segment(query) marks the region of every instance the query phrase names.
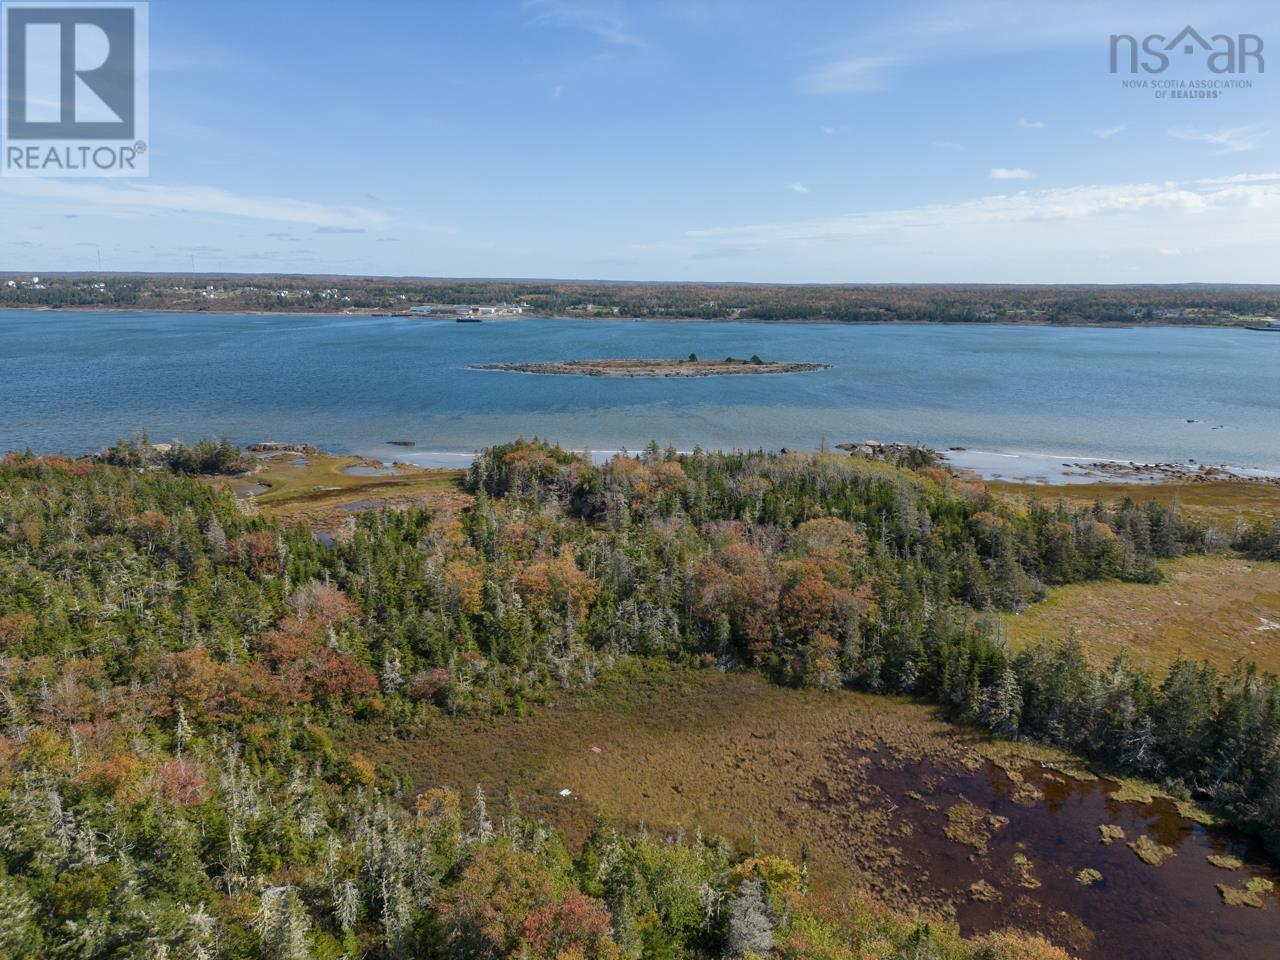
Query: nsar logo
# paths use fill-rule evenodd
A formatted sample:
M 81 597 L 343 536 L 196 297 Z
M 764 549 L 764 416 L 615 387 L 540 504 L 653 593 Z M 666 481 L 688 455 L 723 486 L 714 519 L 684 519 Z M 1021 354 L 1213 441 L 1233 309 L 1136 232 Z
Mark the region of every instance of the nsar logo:
M 1128 34 L 1110 35 L 1110 73 L 1116 73 L 1124 69 L 1133 74 L 1143 71 L 1149 74 L 1160 74 L 1169 68 L 1175 57 L 1190 57 L 1196 64 L 1203 58 L 1204 65 L 1214 74 L 1246 74 L 1252 71 L 1260 74 L 1265 72 L 1262 38 L 1255 34 L 1215 34 L 1208 40 L 1189 25 L 1172 38 L 1159 34 L 1152 34 L 1140 39 Z

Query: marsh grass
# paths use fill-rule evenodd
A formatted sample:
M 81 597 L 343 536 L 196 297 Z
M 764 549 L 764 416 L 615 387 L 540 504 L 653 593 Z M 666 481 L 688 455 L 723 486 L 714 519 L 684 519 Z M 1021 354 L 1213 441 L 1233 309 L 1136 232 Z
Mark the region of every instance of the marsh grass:
M 394 475 L 362 476 L 344 472 L 349 468 L 365 465 L 363 458 L 347 456 L 310 455 L 301 461 L 291 453 L 262 459 L 256 472 L 246 479 L 269 488 L 254 498 L 257 506 L 266 514 L 291 523 L 305 522 L 317 529 L 330 529 L 353 516 L 344 509 L 357 502 L 368 501 L 371 507 L 385 506 L 399 508 L 447 500 L 462 504 L 471 500 L 459 486 L 465 472 L 457 470 L 431 469 L 400 465 Z M 217 479 L 213 483 L 234 488 L 240 481 Z
M 1128 844 L 1128 845 L 1138 857 L 1146 863 L 1153 866 L 1160 866 L 1175 855 L 1173 848 L 1159 843 L 1153 840 L 1148 835 L 1144 834 Z
M 1132 778 L 1123 777 L 1117 779 L 1117 788 L 1109 794 L 1110 798 L 1122 802 L 1128 802 L 1151 803 L 1158 796 L 1164 795 L 1152 785 Z
M 1011 859 L 1016 872 L 1018 885 L 1026 889 L 1038 889 L 1042 885 L 1040 880 L 1034 875 L 1034 863 L 1023 853 L 1015 853 Z
M 965 801 L 951 806 L 946 811 L 947 824 L 944 829 L 945 836 L 953 842 L 973 847 L 980 855 L 985 856 L 988 852 L 988 845 L 991 835 L 987 812 L 971 803 Z
M 375 738 L 354 724 L 339 733 L 345 747 L 371 757 L 412 796 L 428 786 L 447 785 L 471 792 L 478 782 L 495 798 L 509 789 L 525 811 L 558 825 L 575 844 L 591 830 L 598 811 L 616 824 L 719 834 L 747 851 L 755 838 L 771 852 L 808 850 L 814 887 L 843 890 L 858 884 L 897 904 L 925 900 L 932 909 L 945 909 L 960 892 L 915 884 L 905 850 L 930 833 L 942 842 L 938 804 L 929 798 L 931 770 L 976 771 L 984 766 L 986 740 L 940 719 L 933 708 L 907 700 L 848 692 L 824 693 L 775 687 L 756 675 L 688 670 L 634 661 L 583 690 L 524 716 L 481 720 L 437 715 L 409 737 Z M 974 806 L 972 826 L 987 837 L 1004 822 Z M 1037 749 L 1022 758 L 1024 766 L 1037 756 L 1069 767 L 1073 761 L 1062 752 Z M 882 772 L 891 778 L 917 777 L 888 792 L 875 784 Z M 1018 745 L 1000 747 L 1012 766 Z
M 1002 895 L 998 889 L 986 880 L 978 880 L 969 887 L 970 898 L 975 902 L 990 903 L 998 902 L 1002 899 Z
M 997 744 L 940 719 L 935 709 L 906 700 L 847 692 L 825 693 L 776 687 L 755 674 L 686 669 L 658 662 L 629 661 L 582 690 L 558 692 L 524 714 L 482 719 L 446 715 L 433 708 L 397 731 L 352 721 L 335 731 L 336 748 L 369 757 L 407 806 L 425 788 L 448 784 L 470 795 L 480 783 L 491 799 L 491 817 L 501 818 L 510 797 L 524 813 L 563 828 L 571 851 L 593 830 L 598 813 L 618 828 L 645 829 L 654 837 L 715 833 L 744 853 L 806 855 L 812 891 L 837 903 L 859 890 L 895 908 L 958 918 L 976 932 L 1011 925 L 1044 932 L 1079 956 L 1096 956 L 1076 907 L 1087 896 L 1075 879 L 1080 864 L 1097 864 L 1107 896 L 1087 895 L 1091 908 L 1114 922 L 1120 891 L 1175 924 L 1158 890 L 1180 889 L 1179 867 L 1208 869 L 1186 893 L 1217 910 L 1211 869 L 1199 856 L 1174 864 L 1157 878 L 1123 851 L 1087 851 L 1095 824 L 1104 841 L 1125 841 L 1125 830 L 1103 821 L 1127 815 L 1104 807 L 1115 799 L 1109 784 L 1063 784 L 1078 762 L 1061 752 L 1027 747 Z M 1036 837 L 1042 814 L 1028 810 L 1002 830 L 988 789 L 1013 801 L 1029 780 L 1053 794 L 1046 807 L 1088 794 L 1098 805 L 1096 814 L 1086 814 L 1057 854 Z M 944 834 L 953 824 L 987 836 L 988 852 Z M 1010 784 L 992 764 L 989 751 L 1020 779 Z M 1236 924 L 1265 919 L 1267 914 L 1241 913 Z
M 1123 841 L 1127 838 L 1124 829 L 1117 825 L 1107 824 L 1098 826 L 1101 837 L 1101 844 L 1108 845 L 1117 841 Z
M 1075 875 L 1076 882 L 1083 886 L 1091 886 L 1097 883 L 1103 879 L 1102 873 L 1096 869 L 1092 868 L 1081 868 Z
M 1265 904 L 1264 895 L 1271 893 L 1274 889 L 1274 883 L 1269 879 L 1258 877 L 1246 879 L 1239 887 L 1220 883 L 1216 885 L 1224 903 L 1230 906 L 1247 906 L 1261 909 Z
M 1193 800 L 1185 798 L 1172 798 L 1179 815 L 1187 819 L 1205 826 L 1213 826 L 1218 825 L 1222 822 L 1221 818 L 1215 815 L 1200 804 Z

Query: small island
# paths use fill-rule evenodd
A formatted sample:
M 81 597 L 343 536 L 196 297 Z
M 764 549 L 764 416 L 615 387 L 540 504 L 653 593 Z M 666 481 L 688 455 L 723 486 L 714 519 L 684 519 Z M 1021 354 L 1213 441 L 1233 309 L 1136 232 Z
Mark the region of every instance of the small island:
M 568 375 L 602 377 L 695 377 L 809 372 L 829 368 L 827 364 L 813 363 L 765 361 L 757 356 L 746 359 L 703 360 L 692 354 L 686 359 L 602 359 L 543 362 L 475 364 L 470 369 L 553 375 Z

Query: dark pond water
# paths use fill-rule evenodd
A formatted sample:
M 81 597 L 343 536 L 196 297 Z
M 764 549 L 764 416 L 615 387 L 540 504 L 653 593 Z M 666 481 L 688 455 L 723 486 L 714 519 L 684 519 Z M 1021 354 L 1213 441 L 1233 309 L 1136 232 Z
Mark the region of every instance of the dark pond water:
M 1263 894 L 1264 907 L 1226 906 L 1216 889 L 1218 882 L 1238 886 L 1252 876 L 1280 882 L 1280 876 L 1256 847 L 1236 834 L 1188 821 L 1167 799 L 1146 803 L 1116 800 L 1117 784 L 1104 780 L 1076 781 L 1052 770 L 1028 769 L 1024 780 L 1043 793 L 1043 799 L 1028 801 L 1005 772 L 990 762 L 973 772 L 953 771 L 873 753 L 865 777 L 894 805 L 894 825 L 910 824 L 910 836 L 893 836 L 901 855 L 900 875 L 914 889 L 951 893 L 963 932 L 976 933 L 1008 926 L 1039 931 L 1083 958 L 1124 958 L 1272 960 L 1280 956 L 1280 893 Z M 947 808 L 966 801 L 985 813 L 1009 820 L 997 830 L 984 821 L 978 828 L 986 835 L 987 854 L 946 837 Z M 1161 865 L 1153 866 L 1140 859 L 1124 840 L 1103 845 L 1098 827 L 1106 823 L 1121 827 L 1128 842 L 1145 835 L 1176 852 Z M 1206 856 L 1226 853 L 1245 861 L 1244 869 L 1230 872 L 1211 865 Z M 981 880 L 1000 893 L 996 902 L 977 902 L 968 891 Z M 1013 859 L 1019 855 L 1029 861 L 1029 875 L 1040 885 L 1031 890 L 1019 883 L 1025 876 Z M 1083 867 L 1100 871 L 1103 879 L 1088 887 L 1075 878 Z M 837 791 L 828 802 L 843 802 Z

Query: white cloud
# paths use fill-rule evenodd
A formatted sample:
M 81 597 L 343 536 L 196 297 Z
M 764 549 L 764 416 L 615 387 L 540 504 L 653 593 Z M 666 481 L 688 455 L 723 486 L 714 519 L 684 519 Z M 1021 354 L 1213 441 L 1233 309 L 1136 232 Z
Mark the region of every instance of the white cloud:
M 1032 179 L 1034 174 L 1023 168 L 1011 168 L 995 167 L 990 170 L 990 178 L 996 180 L 1023 180 Z
M 1280 172 L 1273 172 L 1269 173 L 1245 173 L 1213 178 L 1204 178 L 1194 181 L 1196 184 L 1208 186 L 1219 185 L 1249 183 L 1259 183 L 1280 181 Z
M 9 178 L 0 181 L 0 193 L 39 200 L 43 211 L 53 213 L 61 206 L 80 214 L 99 214 L 133 216 L 158 211 L 187 214 L 207 214 L 273 222 L 302 224 L 329 229 L 366 229 L 380 227 L 390 222 L 392 217 L 380 211 L 356 206 L 332 205 L 281 197 L 240 195 L 214 187 L 143 183 L 97 182 L 75 180 Z
M 1122 123 L 1113 126 L 1097 128 L 1093 129 L 1092 134 L 1099 139 L 1108 139 L 1123 131 L 1127 128 L 1127 124 Z
M 792 223 L 690 231 L 686 236 L 698 239 L 732 238 L 736 242 L 800 239 L 828 241 L 846 237 L 879 234 L 887 230 L 1059 221 L 1078 221 L 1136 213 L 1191 217 L 1211 211 L 1240 211 L 1245 208 L 1280 213 L 1280 181 L 1265 184 L 1184 182 L 1167 181 L 1160 183 L 1089 185 L 990 195 L 971 200 Z
M 1201 130 L 1185 126 L 1169 128 L 1168 135 L 1177 139 L 1204 142 L 1221 148 L 1220 153 L 1234 153 L 1252 151 L 1260 140 L 1270 132 L 1258 124 L 1211 130 Z
M 701 276 L 719 260 L 741 277 L 744 263 L 776 277 L 810 280 L 956 281 L 1117 282 L 1138 275 L 1166 281 L 1189 280 L 1260 282 L 1280 252 L 1280 175 L 1250 174 L 1251 178 L 1086 185 L 995 194 L 963 201 L 793 221 L 691 230 L 671 241 L 648 248 L 668 261 L 696 263 Z M 1187 275 L 1187 259 L 1169 251 L 1195 250 L 1194 275 Z
M 823 125 L 820 129 L 822 133 L 829 136 L 834 134 L 836 132 L 836 128 L 828 125 Z
M 1024 118 L 1020 118 L 1017 123 L 1018 127 L 1029 130 L 1039 130 L 1043 129 L 1047 126 L 1043 121 L 1037 120 L 1028 120 Z
M 795 182 L 788 185 L 787 189 L 793 192 L 801 194 L 806 194 L 810 192 L 808 187 L 798 182 Z
M 611 45 L 641 47 L 646 46 L 644 40 L 634 33 L 627 22 L 612 5 L 589 2 L 568 2 L 564 0 L 526 0 L 524 7 L 534 14 L 534 22 L 582 30 Z
M 885 56 L 864 56 L 829 63 L 809 73 L 801 82 L 802 90 L 814 94 L 852 94 L 873 92 L 887 87 L 890 71 L 901 62 L 898 58 Z
M 879 22 L 859 22 L 856 42 L 831 50 L 824 65 L 814 68 L 803 77 L 800 89 L 813 94 L 866 93 L 886 88 L 896 72 L 892 69 L 955 56 L 960 49 L 971 55 L 1025 54 L 1038 50 L 1076 48 L 1096 50 L 1109 34 L 1132 32 L 1134 22 L 1193 22 L 1203 14 L 1203 7 L 1187 0 L 1134 0 L 1124 5 L 1109 0 L 1056 0 L 1052 3 L 1029 3 L 1024 0 L 920 0 L 916 2 L 882 6 L 887 12 Z

